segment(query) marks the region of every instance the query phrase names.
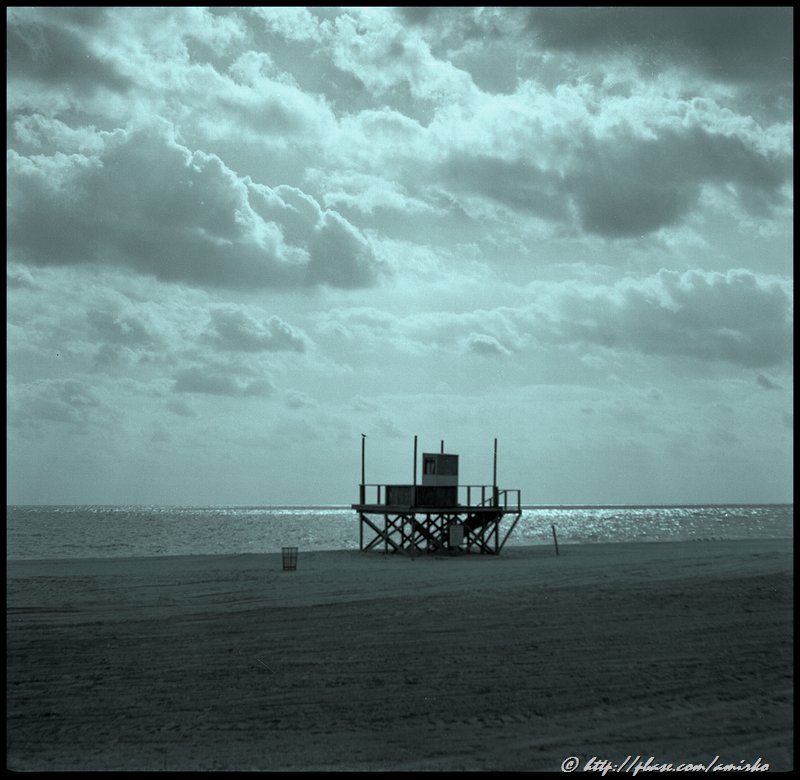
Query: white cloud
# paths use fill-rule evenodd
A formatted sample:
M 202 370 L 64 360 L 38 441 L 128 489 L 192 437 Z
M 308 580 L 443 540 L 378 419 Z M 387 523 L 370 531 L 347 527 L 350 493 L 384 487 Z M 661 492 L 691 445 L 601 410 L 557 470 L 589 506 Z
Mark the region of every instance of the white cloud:
M 208 364 L 195 366 L 179 370 L 176 374 L 173 390 L 178 393 L 203 394 L 222 396 L 244 397 L 249 396 L 265 396 L 273 394 L 274 386 L 269 378 L 252 378 L 237 376 L 229 366 Z
M 509 354 L 509 350 L 504 347 L 495 337 L 484 334 L 471 333 L 467 338 L 465 346 L 467 351 L 482 355 L 492 356 Z
M 249 128 L 258 136 L 265 135 L 284 137 L 294 145 L 304 136 L 316 145 L 320 137 L 335 132 L 335 119 L 328 105 L 319 97 L 307 94 L 291 83 L 279 80 L 273 64 L 267 55 L 250 51 L 241 56 L 228 69 L 234 79 L 230 80 L 212 70 L 208 71 L 207 93 L 212 95 L 215 106 L 212 110 L 213 118 L 223 126 L 230 125 L 230 131 L 241 133 L 245 128 Z M 202 94 L 198 91 L 198 101 Z
M 119 314 L 110 311 L 97 309 L 90 309 L 87 313 L 87 318 L 91 328 L 93 338 L 104 342 L 130 346 L 153 346 L 160 341 L 158 335 L 152 332 L 152 325 L 148 323 L 135 314 Z
M 355 75 L 376 93 L 383 94 L 404 83 L 415 97 L 436 102 L 471 101 L 477 92 L 469 73 L 433 56 L 427 43 L 414 29 L 401 25 L 390 9 L 369 8 L 365 9 L 351 9 L 336 18 L 332 26 L 331 44 L 333 61 L 338 67 Z
M 784 364 L 792 355 L 792 308 L 791 287 L 783 280 L 760 277 L 744 269 L 723 274 L 696 270 L 683 273 L 663 270 L 656 275 L 642 280 L 625 279 L 611 287 L 582 289 L 565 285 L 555 292 L 554 309 L 545 317 L 535 314 L 530 325 L 539 332 L 541 338 L 581 342 L 614 350 L 633 350 L 650 355 L 689 357 L 706 361 L 725 361 L 747 367 L 764 367 Z
M 12 401 L 12 424 L 16 427 L 38 430 L 52 423 L 68 425 L 73 432 L 87 434 L 95 425 L 108 423 L 110 419 L 118 417 L 118 411 L 108 405 L 87 382 L 77 379 L 45 379 L 22 385 L 17 388 Z
M 8 159 L 11 190 L 9 217 L 12 255 L 20 261 L 44 265 L 98 263 L 123 265 L 165 280 L 234 288 L 297 287 L 325 283 L 333 286 L 356 287 L 371 284 L 379 270 L 370 245 L 357 229 L 333 211 L 323 212 L 316 222 L 301 216 L 287 227 L 296 243 L 286 243 L 281 224 L 264 218 L 251 204 L 251 195 L 257 200 L 269 191 L 235 175 L 216 155 L 191 151 L 172 139 L 169 126 L 164 125 L 108 135 L 103 152 L 93 157 L 79 154 L 24 157 L 11 150 Z
M 306 179 L 322 192 L 325 204 L 330 207 L 347 207 L 356 209 L 363 214 L 371 215 L 380 210 L 392 210 L 411 215 L 423 212 L 436 212 L 442 210 L 420 198 L 410 196 L 402 185 L 381 176 L 351 172 L 345 172 L 329 174 L 320 170 L 313 169 L 306 172 Z
M 210 343 L 226 350 L 250 352 L 272 351 L 287 351 L 301 352 L 305 350 L 306 338 L 303 334 L 278 317 L 273 316 L 266 320 L 260 318 L 257 313 L 251 313 L 238 307 L 229 306 L 212 309 L 210 327 L 206 337 Z
M 268 29 L 289 40 L 296 41 L 319 41 L 321 37 L 320 24 L 313 14 L 307 8 L 293 7 L 252 7 L 247 10 L 261 19 Z
M 556 345 L 581 345 L 585 348 L 655 356 L 685 357 L 705 361 L 722 361 L 746 367 L 782 366 L 791 358 L 793 313 L 791 287 L 785 280 L 741 270 L 720 273 L 695 270 L 682 273 L 665 270 L 645 278 L 627 277 L 611 285 L 541 282 L 528 288 L 532 303 L 459 313 L 434 311 L 405 316 L 368 308 L 329 311 L 319 325 L 321 336 L 338 334 L 377 354 L 389 348 L 410 354 L 448 352 L 456 354 L 463 349 L 482 354 L 505 354 Z

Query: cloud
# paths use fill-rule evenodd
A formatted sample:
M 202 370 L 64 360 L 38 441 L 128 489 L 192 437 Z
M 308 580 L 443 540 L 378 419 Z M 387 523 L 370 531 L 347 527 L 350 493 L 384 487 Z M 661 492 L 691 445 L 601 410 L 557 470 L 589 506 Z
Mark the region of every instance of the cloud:
M 82 380 L 74 379 L 46 379 L 19 386 L 16 390 L 13 406 L 14 412 L 10 419 L 14 425 L 28 427 L 41 428 L 43 423 L 58 423 L 70 425 L 74 431 L 86 432 L 97 415 L 106 418 L 113 412 L 98 396 L 91 386 Z
M 151 346 L 157 343 L 158 339 L 151 331 L 151 327 L 139 317 L 132 314 L 116 314 L 105 310 L 91 309 L 86 315 L 93 332 L 93 336 L 105 342 L 129 346 Z
M 390 312 L 370 307 L 352 307 L 347 309 L 336 308 L 322 314 L 319 319 L 318 330 L 323 337 L 332 338 L 337 342 L 346 342 L 359 345 L 363 349 L 398 337 L 399 318 Z
M 194 418 L 198 416 L 196 411 L 191 408 L 185 401 L 178 399 L 172 399 L 166 403 L 166 408 L 174 414 L 188 418 Z
M 403 87 L 415 99 L 439 103 L 443 101 L 469 101 L 477 92 L 469 73 L 454 67 L 448 60 L 434 57 L 428 44 L 415 28 L 401 24 L 392 10 L 384 8 L 351 8 L 340 14 L 328 28 L 333 63 L 342 70 L 356 75 L 374 94 L 391 96 L 394 100 Z
M 793 10 L 789 8 L 732 7 L 616 8 L 549 7 L 530 9 L 529 26 L 537 33 L 539 42 L 548 49 L 578 53 L 618 54 L 624 52 L 638 56 L 640 64 L 646 68 L 660 63 L 692 68 L 721 81 L 740 81 L 790 84 L 792 77 L 793 45 Z
M 724 274 L 693 271 L 681 273 L 663 270 L 654 276 L 641 280 L 626 279 L 611 287 L 581 290 L 577 288 L 560 290 L 555 299 L 556 319 L 549 315 L 549 324 L 545 327 L 544 317 L 533 317 L 542 326 L 541 335 L 549 329 L 551 338 L 596 345 L 617 350 L 633 350 L 650 355 L 690 357 L 707 361 L 724 361 L 752 368 L 781 365 L 792 355 L 792 299 L 786 284 L 742 270 Z
M 331 211 L 319 211 L 317 220 L 283 200 L 277 192 L 236 176 L 216 155 L 191 151 L 173 139 L 171 128 L 163 123 L 153 127 L 103 134 L 105 146 L 100 155 L 55 153 L 51 156 L 24 157 L 11 150 L 8 156 L 9 182 L 9 232 L 11 253 L 23 262 L 45 265 L 112 263 L 153 275 L 160 280 L 233 288 L 306 287 L 321 284 L 349 288 L 375 283 L 380 267 L 366 238 L 341 216 Z M 258 209 L 267 202 L 281 204 L 287 217 L 285 228 L 295 243 L 285 241 L 283 224 L 264 217 Z
M 330 349 L 343 340 L 355 346 L 362 355 L 367 353 L 385 356 L 388 350 L 415 356 L 431 355 L 440 358 L 446 355 L 462 356 L 465 352 L 486 355 L 499 355 L 521 350 L 530 339 L 515 320 L 515 310 L 506 307 L 492 310 L 477 309 L 458 313 L 436 310 L 410 314 L 401 314 L 365 307 L 354 307 L 350 309 L 332 309 L 320 318 L 318 329 L 323 343 Z
M 286 404 L 289 408 L 294 410 L 307 408 L 315 406 L 313 400 L 304 392 L 293 391 L 286 394 Z
M 769 390 L 777 390 L 781 389 L 781 385 L 776 383 L 763 374 L 759 373 L 756 378 L 757 384 L 763 388 Z
M 525 160 L 510 161 L 487 155 L 469 155 L 462 152 L 453 152 L 441 166 L 441 172 L 445 182 L 456 191 L 478 193 L 517 210 L 540 216 L 547 219 L 562 221 L 568 218 L 568 206 L 563 186 L 557 174 L 545 171 Z
M 661 227 L 676 223 L 696 204 L 703 184 L 735 187 L 741 204 L 751 213 L 764 213 L 781 201 L 781 189 L 791 173 L 788 160 L 760 154 L 735 137 L 712 135 L 698 128 L 681 133 L 669 131 L 652 140 L 622 137 L 603 143 L 587 140 L 577 154 L 577 163 L 567 177 L 571 194 L 578 207 L 583 227 L 591 232 L 610 237 L 632 236 L 651 232 Z
M 337 287 L 352 288 L 367 286 L 375 274 L 376 262 L 375 256 L 369 244 L 357 229 L 334 211 L 326 211 L 321 221 L 315 228 L 310 244 L 310 260 L 309 269 L 313 280 L 320 283 L 327 283 Z
M 371 308 L 335 309 L 326 313 L 317 326 L 321 337 L 328 345 L 343 339 L 359 346 L 360 351 L 383 354 L 389 349 L 408 354 L 463 354 L 464 350 L 483 355 L 525 354 L 532 350 L 562 345 L 580 349 L 583 363 L 590 364 L 593 350 L 608 350 L 619 355 L 631 352 L 649 356 L 690 358 L 710 362 L 726 362 L 748 368 L 776 367 L 791 359 L 793 308 L 790 282 L 740 269 L 723 273 L 695 270 L 683 272 L 663 270 L 643 278 L 625 277 L 615 284 L 584 284 L 577 282 L 535 282 L 528 287 L 532 303 L 460 312 L 432 311 L 403 316 Z
M 147 362 L 166 362 L 167 342 L 152 320 L 148 308 L 131 304 L 122 296 L 116 296 L 110 301 L 98 302 L 98 307 L 87 303 L 86 319 L 88 331 L 75 324 L 74 337 L 76 346 L 84 350 L 90 343 L 96 345 L 93 368 L 110 374 L 137 364 L 140 368 Z
M 314 182 L 316 186 L 324 192 L 324 201 L 327 205 L 348 207 L 358 209 L 362 214 L 371 215 L 380 210 L 392 210 L 407 214 L 433 211 L 434 207 L 422 200 L 409 195 L 404 186 L 381 176 L 355 173 L 330 173 L 317 170 L 306 170 L 306 180 Z
M 172 440 L 172 436 L 167 427 L 161 421 L 155 421 L 151 427 L 150 441 L 157 444 L 160 443 L 170 443 Z
M 16 288 L 32 290 L 40 289 L 29 270 L 21 266 L 15 266 L 9 265 L 7 268 L 7 288 L 13 289 Z
M 212 311 L 209 331 L 206 335 L 206 339 L 220 347 L 227 350 L 250 352 L 267 351 L 290 351 L 301 352 L 305 350 L 306 340 L 304 335 L 276 316 L 272 316 L 266 321 L 256 318 L 240 308 L 222 307 Z
M 291 41 L 319 40 L 321 36 L 318 21 L 307 8 L 295 7 L 250 7 L 246 11 L 260 18 L 269 29 Z
M 325 99 L 305 92 L 280 77 L 268 53 L 249 51 L 241 55 L 228 69 L 224 76 L 208 68 L 205 75 L 216 110 L 214 118 L 228 125 L 233 118 L 232 130 L 240 132 L 246 127 L 262 137 L 266 135 L 296 143 L 298 139 L 305 136 L 312 139 L 335 132 L 335 118 Z
M 359 413 L 377 412 L 380 408 L 378 404 L 373 401 L 358 395 L 353 398 L 351 406 L 353 410 Z
M 269 396 L 275 389 L 269 379 L 243 379 L 236 376 L 232 370 L 223 366 L 207 366 L 192 366 L 177 372 L 173 387 L 174 392 L 236 397 L 259 396 Z
M 612 239 L 636 237 L 682 222 L 697 204 L 704 187 L 709 186 L 734 192 L 739 203 L 750 215 L 765 215 L 785 202 L 784 188 L 791 176 L 790 156 L 757 149 L 738 136 L 716 134 L 696 127 L 679 130 L 660 128 L 650 137 L 640 137 L 624 127 L 599 138 L 587 129 L 568 140 L 564 139 L 559 171 L 542 169 L 524 157 L 505 159 L 497 155 L 451 152 L 439 168 L 444 183 L 457 193 L 479 195 L 520 212 L 558 224 L 570 225 L 574 213 L 584 231 Z
M 11 83 L 19 79 L 33 80 L 48 86 L 68 84 L 70 88 L 86 93 L 102 88 L 123 92 L 129 89 L 132 82 L 116 68 L 113 63 L 95 54 L 81 35 L 65 27 L 49 24 L 45 21 L 26 21 L 15 12 L 8 15 L 7 34 L 7 75 Z M 80 22 L 94 23 L 91 12 L 75 18 Z M 97 11 L 98 19 L 102 16 L 103 11 Z
M 509 350 L 500 343 L 497 339 L 490 335 L 471 333 L 468 337 L 465 344 L 467 351 L 481 355 L 490 356 L 505 355 L 509 354 Z
M 380 417 L 372 423 L 371 429 L 378 436 L 393 439 L 404 439 L 407 435 L 398 425 L 394 420 L 383 417 Z

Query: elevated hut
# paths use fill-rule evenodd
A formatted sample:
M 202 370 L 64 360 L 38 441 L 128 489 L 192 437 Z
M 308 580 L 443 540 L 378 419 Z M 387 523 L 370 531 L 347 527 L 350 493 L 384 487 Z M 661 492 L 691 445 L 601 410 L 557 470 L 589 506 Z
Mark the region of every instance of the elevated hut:
M 417 484 L 417 436 L 414 437 L 414 457 L 413 480 L 411 484 L 365 484 L 365 438 L 362 434 L 362 467 L 359 502 L 351 506 L 359 515 L 359 546 L 363 552 L 383 546 L 385 552 L 407 553 L 476 551 L 487 554 L 499 554 L 521 516 L 521 495 L 518 489 L 500 489 L 497 485 L 497 440 L 494 441 L 494 463 L 492 484 L 472 485 L 459 485 L 458 455 L 444 452 L 444 442 L 439 453 L 421 453 L 422 481 Z M 501 541 L 500 534 L 501 520 L 510 517 L 511 522 Z

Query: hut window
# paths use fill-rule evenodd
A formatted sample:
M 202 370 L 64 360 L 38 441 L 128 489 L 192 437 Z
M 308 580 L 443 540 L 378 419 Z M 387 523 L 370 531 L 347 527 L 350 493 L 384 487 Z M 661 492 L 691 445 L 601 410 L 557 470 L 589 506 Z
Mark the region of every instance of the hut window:
M 431 458 L 424 458 L 424 474 L 435 474 L 436 472 L 435 463 L 435 459 Z

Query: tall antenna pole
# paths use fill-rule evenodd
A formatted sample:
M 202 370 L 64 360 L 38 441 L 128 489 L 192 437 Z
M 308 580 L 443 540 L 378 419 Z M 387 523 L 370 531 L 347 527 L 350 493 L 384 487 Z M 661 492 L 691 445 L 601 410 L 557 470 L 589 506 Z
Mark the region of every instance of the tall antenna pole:
M 497 484 L 497 438 L 495 438 L 494 441 L 493 471 L 493 489 L 494 503 L 496 507 L 499 499 L 498 493 Z
M 362 433 L 361 446 L 361 473 L 360 496 L 360 503 L 365 504 L 365 445 L 366 435 Z
M 412 499 L 414 506 L 416 503 L 416 496 L 417 474 L 417 435 L 415 435 L 414 438 L 413 471 L 413 482 Z
M 441 440 L 441 448 L 440 450 L 441 454 L 444 454 L 444 440 Z

